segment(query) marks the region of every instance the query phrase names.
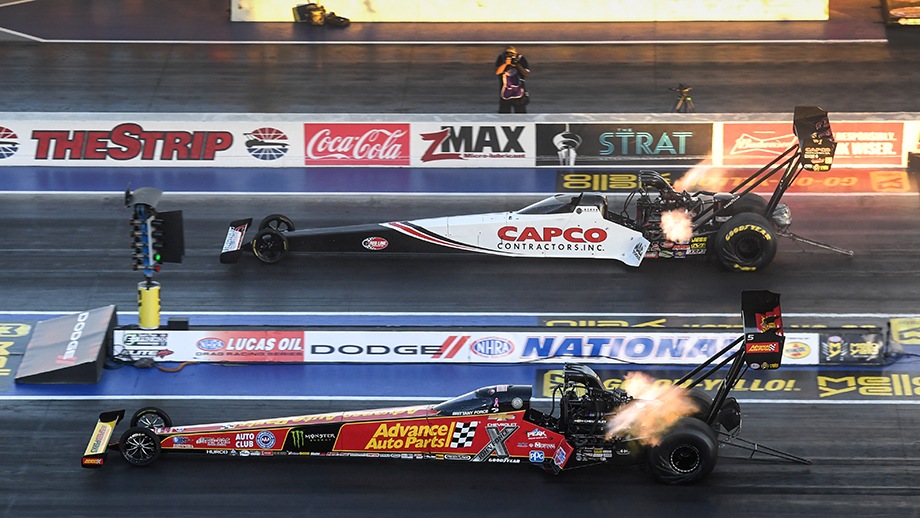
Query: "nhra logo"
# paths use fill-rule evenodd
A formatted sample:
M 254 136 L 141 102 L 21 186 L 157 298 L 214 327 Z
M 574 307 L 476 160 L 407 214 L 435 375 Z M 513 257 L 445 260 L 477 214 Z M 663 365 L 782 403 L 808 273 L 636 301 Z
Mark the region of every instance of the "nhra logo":
M 19 143 L 17 135 L 11 130 L 5 127 L 0 126 L 0 159 L 7 158 L 13 155 L 18 151 L 20 143 Z
M 198 348 L 204 351 L 216 351 L 225 348 L 225 343 L 221 340 L 217 338 L 205 338 L 198 341 L 196 345 Z
M 249 133 L 243 133 L 246 138 L 245 145 L 248 152 L 255 158 L 268 161 L 278 159 L 284 156 L 289 149 L 288 138 L 283 132 L 275 128 L 263 127 L 255 130 Z
M 489 358 L 500 358 L 510 355 L 514 349 L 514 344 L 504 338 L 492 337 L 478 339 L 470 345 L 471 352 L 479 356 Z
M 525 126 L 484 126 L 478 127 L 468 126 L 444 127 L 439 131 L 419 134 L 422 140 L 430 143 L 421 158 L 422 163 L 441 160 L 463 160 L 473 158 L 524 158 L 524 149 L 520 141 Z

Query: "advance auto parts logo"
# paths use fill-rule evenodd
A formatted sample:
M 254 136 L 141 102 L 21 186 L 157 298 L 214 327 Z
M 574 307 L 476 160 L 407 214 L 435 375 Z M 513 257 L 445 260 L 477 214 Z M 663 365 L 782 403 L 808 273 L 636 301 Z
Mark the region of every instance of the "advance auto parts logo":
M 17 134 L 8 128 L 0 126 L 0 160 L 14 155 L 18 150 L 20 145 Z
M 289 150 L 288 137 L 283 132 L 275 128 L 263 127 L 248 133 L 243 133 L 246 138 L 245 145 L 246 149 L 254 158 L 267 161 L 275 160 L 284 157 Z

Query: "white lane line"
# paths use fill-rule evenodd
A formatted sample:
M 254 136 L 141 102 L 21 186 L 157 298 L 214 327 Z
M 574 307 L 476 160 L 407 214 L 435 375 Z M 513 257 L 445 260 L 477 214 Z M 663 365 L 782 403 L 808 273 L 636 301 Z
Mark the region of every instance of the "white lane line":
M 421 317 L 448 317 L 452 316 L 475 317 L 523 317 L 547 315 L 566 317 L 622 316 L 627 317 L 733 317 L 737 316 L 737 312 L 723 313 L 650 313 L 634 312 L 612 313 L 536 311 L 532 312 L 309 312 L 311 311 L 295 312 L 198 311 L 163 311 L 160 315 L 173 316 L 275 316 L 284 317 L 317 316 L 337 317 L 341 316 L 356 317 L 366 316 Z M 853 318 L 920 318 L 920 313 L 799 313 L 783 312 L 785 318 L 836 318 L 840 319 Z M 82 308 L 78 310 L 39 311 L 14 310 L 10 311 L 0 310 L 0 315 L 63 315 L 86 310 Z M 118 311 L 117 315 L 137 315 L 138 311 Z
M 497 46 L 506 44 L 507 40 L 485 41 L 423 41 L 403 40 L 381 41 L 362 40 L 354 41 L 295 41 L 283 40 L 273 41 L 251 40 L 242 41 L 228 40 L 85 40 L 63 39 L 45 39 L 18 33 L 16 34 L 43 43 L 74 44 L 159 44 L 167 45 L 178 44 L 201 45 L 370 45 L 374 46 L 389 45 L 467 45 L 471 46 L 480 45 Z M 836 45 L 841 44 L 888 44 L 888 39 L 836 39 L 832 40 L 810 39 L 790 39 L 776 40 L 772 39 L 736 40 L 729 39 L 709 40 L 572 40 L 550 41 L 528 41 L 516 42 L 520 45 L 527 46 L 545 45 L 549 46 L 568 45 L 714 45 L 722 44 L 747 45 L 795 44 L 799 45 L 816 44 Z
M 225 401 L 321 401 L 380 401 L 439 402 L 446 401 L 449 397 L 373 396 L 322 396 L 244 395 L 160 395 L 156 394 L 138 395 L 126 395 L 113 393 L 105 395 L 4 395 L 0 394 L 0 400 L 15 401 L 85 401 L 108 400 L 165 400 L 188 401 L 206 400 Z M 815 405 L 920 405 L 920 400 L 842 400 L 746 399 L 738 399 L 739 404 L 780 404 Z M 531 402 L 552 403 L 551 398 L 531 398 Z

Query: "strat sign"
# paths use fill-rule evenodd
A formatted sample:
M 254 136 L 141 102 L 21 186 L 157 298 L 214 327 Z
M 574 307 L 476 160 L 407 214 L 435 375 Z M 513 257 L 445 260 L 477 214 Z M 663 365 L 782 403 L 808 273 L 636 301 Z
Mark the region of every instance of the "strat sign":
M 331 123 L 327 124 L 304 124 L 305 154 L 305 163 L 309 166 L 355 166 L 378 165 L 403 166 L 410 165 L 409 151 L 410 149 L 409 124 L 359 123 Z
M 35 160 L 84 160 L 101 161 L 106 160 L 125 161 L 139 159 L 145 161 L 213 161 L 219 152 L 229 149 L 233 142 L 232 133 L 225 131 L 211 131 L 149 130 L 136 123 L 122 123 L 109 130 L 34 130 L 31 135 L 35 143 Z

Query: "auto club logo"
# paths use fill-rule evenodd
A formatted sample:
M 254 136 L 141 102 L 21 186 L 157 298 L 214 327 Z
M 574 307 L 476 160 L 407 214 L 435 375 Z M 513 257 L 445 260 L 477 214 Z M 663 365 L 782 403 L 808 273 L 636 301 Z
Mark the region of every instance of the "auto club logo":
M 18 137 L 15 132 L 8 128 L 0 126 L 0 159 L 8 158 L 13 155 L 18 151 L 20 143 L 19 142 Z
M 244 134 L 245 138 L 245 146 L 248 152 L 256 159 L 268 161 L 280 159 L 288 153 L 289 145 L 287 135 L 276 128 L 264 127 Z

